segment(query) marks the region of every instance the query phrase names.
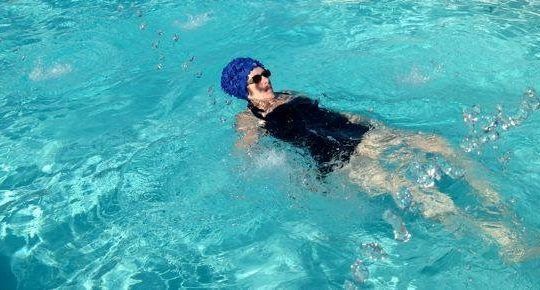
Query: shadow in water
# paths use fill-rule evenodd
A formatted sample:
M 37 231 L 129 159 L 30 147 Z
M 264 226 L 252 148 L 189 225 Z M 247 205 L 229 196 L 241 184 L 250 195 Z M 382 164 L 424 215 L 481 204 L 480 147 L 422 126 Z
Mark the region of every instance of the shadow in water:
M 17 289 L 17 280 L 14 274 L 12 273 L 10 265 L 10 258 L 0 254 L 0 280 L 2 284 L 0 288 L 8 290 L 15 289 Z

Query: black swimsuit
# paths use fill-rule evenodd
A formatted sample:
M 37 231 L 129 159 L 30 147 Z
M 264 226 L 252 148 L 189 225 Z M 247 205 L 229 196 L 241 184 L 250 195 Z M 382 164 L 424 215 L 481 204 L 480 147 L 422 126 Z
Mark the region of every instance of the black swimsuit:
M 261 115 L 261 110 L 257 108 L 251 103 L 247 105 L 255 116 L 265 121 L 264 127 L 270 135 L 299 147 L 307 149 L 316 162 L 320 173 L 324 175 L 332 171 L 333 167 L 340 162 L 347 162 L 357 146 L 361 141 L 364 134 L 371 128 L 365 125 L 352 123 L 343 115 L 323 108 L 319 108 L 318 102 L 305 97 L 296 97 L 291 100 L 277 107 L 265 116 Z

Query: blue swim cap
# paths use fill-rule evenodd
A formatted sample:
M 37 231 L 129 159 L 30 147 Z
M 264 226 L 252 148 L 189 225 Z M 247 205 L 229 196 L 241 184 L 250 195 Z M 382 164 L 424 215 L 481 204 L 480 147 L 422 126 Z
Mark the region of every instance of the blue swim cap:
M 248 94 L 247 90 L 247 86 L 248 76 L 251 71 L 252 70 L 257 67 L 265 68 L 259 61 L 251 58 L 236 58 L 231 61 L 225 67 L 222 72 L 221 81 L 221 86 L 224 91 L 228 94 L 236 97 L 242 99 L 247 99 Z

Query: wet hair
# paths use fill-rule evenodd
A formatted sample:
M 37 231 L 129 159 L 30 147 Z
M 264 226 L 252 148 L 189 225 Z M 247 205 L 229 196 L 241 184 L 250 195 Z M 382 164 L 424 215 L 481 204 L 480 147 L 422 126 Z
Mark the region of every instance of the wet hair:
M 248 76 L 251 71 L 256 67 L 260 67 L 264 69 L 264 65 L 255 59 L 249 58 L 236 58 L 231 61 L 223 68 L 221 78 L 221 86 L 223 90 L 228 94 L 241 99 L 247 99 L 248 94 L 247 87 Z

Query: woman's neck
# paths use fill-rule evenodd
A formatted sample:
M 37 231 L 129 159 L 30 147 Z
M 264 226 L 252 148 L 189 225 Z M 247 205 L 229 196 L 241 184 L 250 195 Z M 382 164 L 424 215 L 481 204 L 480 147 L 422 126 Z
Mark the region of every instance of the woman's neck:
M 255 98 L 251 96 L 248 98 L 252 105 L 259 109 L 263 111 L 263 115 L 270 112 L 275 108 L 280 105 L 288 101 L 288 98 L 277 97 L 280 95 L 272 93 L 272 97 L 260 98 Z
M 268 93 L 252 95 L 248 96 L 248 99 L 252 104 L 261 109 L 264 109 L 272 105 L 277 100 L 276 96 L 272 91 Z

